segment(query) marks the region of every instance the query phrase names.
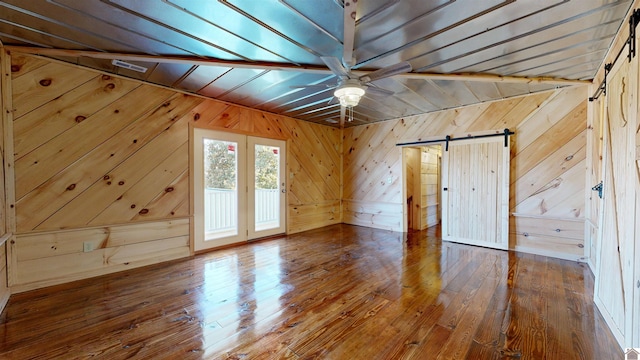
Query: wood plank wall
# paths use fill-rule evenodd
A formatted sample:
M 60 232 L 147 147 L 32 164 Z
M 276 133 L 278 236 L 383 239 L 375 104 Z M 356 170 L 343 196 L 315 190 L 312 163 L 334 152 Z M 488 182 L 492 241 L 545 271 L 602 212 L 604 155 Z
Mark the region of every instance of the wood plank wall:
M 191 126 L 219 129 L 253 135 L 287 140 L 287 169 L 288 193 L 287 232 L 292 233 L 341 222 L 340 205 L 340 130 L 206 99 L 49 60 L 13 53 L 11 59 L 14 141 L 17 240 L 9 249 L 9 259 L 13 262 L 9 278 L 12 289 L 20 291 L 182 257 L 190 256 L 189 241 L 190 200 L 189 187 L 189 130 Z M 85 245 L 96 250 L 84 253 Z
M 512 139 L 510 211 L 513 215 L 511 221 L 511 248 L 529 252 L 571 259 L 582 259 L 584 255 L 584 226 L 587 86 L 579 86 L 495 102 L 476 105 L 401 119 L 348 128 L 344 131 L 343 188 L 344 219 L 345 223 L 402 231 L 403 227 L 402 210 L 403 206 L 401 177 L 402 165 L 401 149 L 397 143 L 439 138 L 446 135 L 461 136 L 476 132 L 499 131 L 508 128 L 516 132 Z
M 3 310 L 7 303 L 11 294 L 11 290 L 8 284 L 8 270 L 7 247 L 14 239 L 15 224 L 14 217 L 15 213 L 14 206 L 13 184 L 10 180 L 13 176 L 13 161 L 12 132 L 13 116 L 11 110 L 13 108 L 11 95 L 11 74 L 10 70 L 11 66 L 9 59 L 5 58 L 0 51 L 0 155 L 2 162 L 2 166 L 0 166 L 0 312 Z M 0 41 L 0 49 L 2 49 L 2 44 Z

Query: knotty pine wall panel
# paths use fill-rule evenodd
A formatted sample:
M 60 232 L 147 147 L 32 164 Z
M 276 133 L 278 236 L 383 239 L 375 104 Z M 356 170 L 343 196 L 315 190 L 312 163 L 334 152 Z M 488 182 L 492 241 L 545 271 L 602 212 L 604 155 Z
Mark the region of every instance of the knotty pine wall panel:
M 288 204 L 287 215 L 287 229 L 290 234 L 341 222 L 340 189 L 340 167 L 341 147 L 340 130 L 334 128 L 301 121 L 285 117 L 220 103 L 206 105 L 213 107 L 208 114 L 199 116 L 195 126 L 218 130 L 239 132 L 246 134 L 287 140 L 287 200 Z
M 189 256 L 189 218 L 175 220 L 151 222 L 77 229 L 64 231 L 55 231 L 18 235 L 14 247 L 15 257 L 14 284 L 12 289 L 18 292 L 133 268 Z M 92 251 L 84 252 L 84 244 L 91 247 Z
M 291 233 L 341 222 L 340 184 L 341 132 L 337 129 L 231 105 L 36 57 L 14 54 L 11 58 L 14 118 L 16 212 L 17 240 L 8 250 L 15 269 L 9 277 L 12 287 L 20 291 L 168 260 L 189 255 L 188 232 L 170 238 L 158 232 L 143 241 L 116 245 L 107 234 L 106 240 L 97 242 L 93 251 L 83 252 L 84 242 L 91 241 L 93 233 L 110 233 L 117 230 L 134 239 L 145 229 L 164 226 L 168 222 L 188 222 L 190 218 L 189 137 L 191 127 L 200 127 L 287 140 L 287 186 L 288 194 L 287 231 Z M 57 251 L 63 243 L 65 248 L 73 248 L 69 254 Z
M 344 222 L 359 225 L 378 227 L 398 231 L 403 231 L 402 207 L 401 152 L 396 143 L 442 138 L 446 135 L 457 137 L 479 132 L 501 132 L 505 127 L 515 131 L 511 148 L 510 211 L 515 218 L 522 217 L 527 221 L 512 221 L 510 247 L 525 251 L 572 259 L 584 257 L 583 233 L 572 230 L 564 233 L 564 228 L 575 229 L 575 223 L 584 225 L 584 203 L 585 179 L 587 86 L 563 89 L 495 102 L 476 105 L 396 120 L 348 128 L 344 130 L 343 188 Z M 540 233 L 518 228 L 520 223 L 533 223 L 545 230 L 547 221 L 562 224 L 557 231 Z
M 14 175 L 13 168 L 13 122 L 11 88 L 11 63 L 9 59 L 2 50 L 2 44 L 0 44 L 0 152 L 2 163 L 0 167 L 0 312 L 3 311 L 9 299 L 11 292 L 8 281 L 9 277 L 9 261 L 7 249 L 9 245 L 14 241 L 15 237 L 14 186 L 12 179 Z

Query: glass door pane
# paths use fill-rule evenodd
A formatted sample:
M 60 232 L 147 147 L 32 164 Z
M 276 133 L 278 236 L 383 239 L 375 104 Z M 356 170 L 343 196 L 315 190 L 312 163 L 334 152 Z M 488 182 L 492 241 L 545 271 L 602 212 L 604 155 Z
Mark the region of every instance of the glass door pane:
M 286 188 L 284 180 L 285 159 L 284 161 L 285 142 L 278 140 L 249 137 L 248 142 L 249 155 L 248 160 L 249 171 L 248 175 L 249 193 L 249 209 L 254 210 L 249 215 L 249 239 L 257 238 L 286 232 L 285 231 Z
M 255 199 L 255 230 L 260 231 L 279 227 L 280 221 L 279 210 L 280 206 L 279 195 L 280 191 L 279 186 L 279 177 L 280 148 L 271 146 L 255 144 L 254 148 L 255 162 L 254 166 L 255 174 L 254 179 L 255 189 L 254 193 Z
M 193 136 L 193 168 L 194 244 L 194 250 L 197 251 L 227 245 L 247 239 L 247 221 L 246 217 L 247 203 L 246 180 L 247 176 L 246 165 L 246 136 L 235 134 L 202 129 L 194 129 Z
M 238 235 L 237 207 L 238 203 L 238 178 L 237 174 L 238 142 L 209 139 L 203 139 L 204 193 L 205 241 L 230 236 Z

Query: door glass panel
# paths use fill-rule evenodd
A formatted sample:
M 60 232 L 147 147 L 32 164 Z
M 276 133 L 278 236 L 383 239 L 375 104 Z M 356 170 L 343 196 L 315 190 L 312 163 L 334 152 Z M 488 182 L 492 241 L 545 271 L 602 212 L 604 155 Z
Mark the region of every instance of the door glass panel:
M 256 144 L 254 149 L 255 153 L 255 222 L 255 231 L 261 231 L 280 227 L 280 197 L 279 182 L 280 176 L 279 172 L 280 166 L 280 154 L 281 150 L 279 147 Z
M 207 139 L 203 139 L 204 179 L 204 209 L 205 241 L 231 236 L 238 235 L 238 146 L 236 142 Z

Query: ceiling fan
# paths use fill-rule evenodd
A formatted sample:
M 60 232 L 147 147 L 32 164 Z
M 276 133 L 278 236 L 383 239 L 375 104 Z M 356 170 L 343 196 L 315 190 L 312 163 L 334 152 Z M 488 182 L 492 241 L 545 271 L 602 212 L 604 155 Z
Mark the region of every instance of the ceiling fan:
M 350 70 L 356 63 L 353 53 L 354 49 L 356 18 L 356 6 L 357 0 L 344 0 L 344 27 L 343 50 L 342 60 L 332 56 L 324 56 L 320 58 L 334 74 L 338 77 L 338 81 L 336 85 L 310 85 L 294 86 L 303 88 L 314 87 L 323 87 L 335 90 L 329 104 L 334 104 L 339 103 L 341 107 L 340 120 L 340 126 L 344 126 L 345 118 L 350 122 L 353 118 L 353 107 L 357 106 L 361 98 L 366 94 L 381 96 L 389 96 L 394 94 L 394 92 L 377 87 L 370 83 L 376 80 L 404 73 L 410 72 L 412 69 L 411 63 L 405 61 L 373 71 L 361 76 L 354 75 Z

